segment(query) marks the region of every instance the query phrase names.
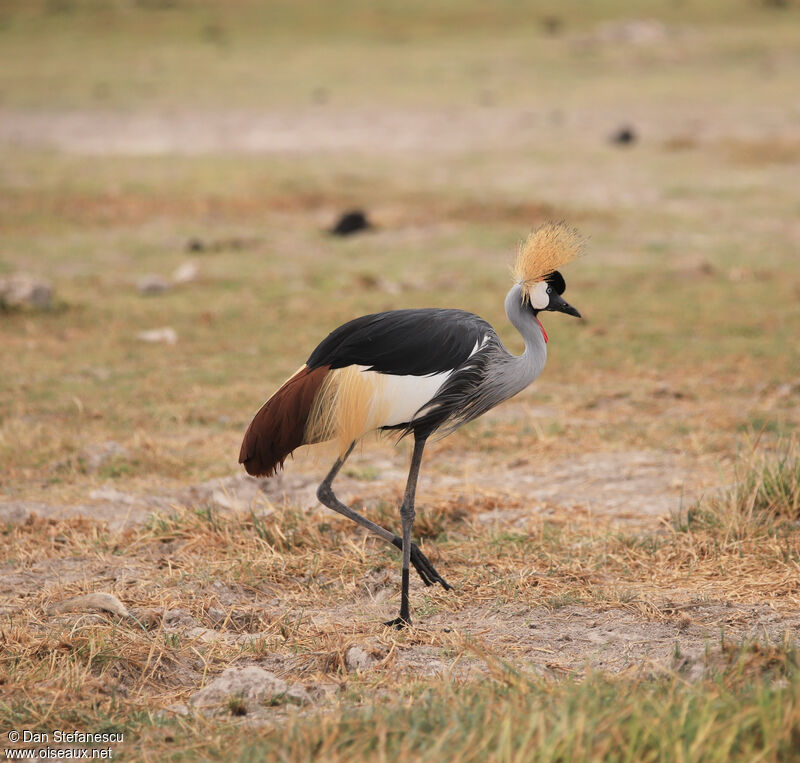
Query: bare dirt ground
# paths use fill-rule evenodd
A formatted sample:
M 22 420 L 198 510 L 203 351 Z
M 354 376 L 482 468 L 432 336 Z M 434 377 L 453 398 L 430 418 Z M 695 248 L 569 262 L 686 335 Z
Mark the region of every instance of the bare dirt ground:
M 423 607 L 410 638 L 398 639 L 379 625 L 396 610 L 397 559 L 385 562 L 362 577 L 353 569 L 346 599 L 334 605 L 287 606 L 280 592 L 270 587 L 230 585 L 219 576 L 200 592 L 201 610 L 188 611 L 184 606 L 144 612 L 140 617 L 156 617 L 165 629 L 195 643 L 241 646 L 267 640 L 276 647 L 250 661 L 288 680 L 303 681 L 313 696 L 325 696 L 326 683 L 319 675 L 320 655 L 312 651 L 297 658 L 274 643 L 275 627 L 288 621 L 304 633 L 339 634 L 343 661 L 353 647 L 356 669 L 381 668 L 383 674 L 476 677 L 486 672 L 486 658 L 479 653 L 451 655 L 465 640 L 481 644 L 519 669 L 559 676 L 594 669 L 611 672 L 680 669 L 690 678 L 700 678 L 708 667 L 702 658 L 708 646 L 723 634 L 732 640 L 797 637 L 800 615 L 763 603 L 675 593 L 675 599 L 664 593 L 646 602 L 634 595 L 614 606 L 571 603 L 568 595 L 542 606 L 535 603 L 536 596 L 520 595 L 515 602 L 449 569 L 445 555 L 438 567 L 456 588 L 450 593 L 435 592 L 435 600 L 447 603 L 444 611 Z M 419 512 L 424 517 L 427 503 L 448 502 L 462 506 L 463 518 L 477 534 L 524 533 L 535 521 L 579 522 L 658 536 L 681 509 L 691 505 L 705 490 L 719 489 L 719 476 L 711 459 L 699 460 L 670 453 L 628 451 L 586 454 L 538 466 L 527 459 L 483 458 L 463 453 L 458 460 L 458 474 L 438 472 L 431 486 L 422 478 Z M 159 495 L 131 495 L 110 487 L 92 492 L 90 503 L 68 506 L 19 501 L 0 504 L 0 520 L 56 528 L 65 520 L 104 523 L 112 533 L 139 532 L 154 511 L 167 516 L 179 506 L 203 507 L 243 523 L 252 513 L 269 524 L 278 507 L 300 507 L 309 526 L 330 521 L 330 512 L 316 504 L 315 495 L 323 460 L 302 455 L 274 480 L 257 480 L 238 474 Z M 152 576 L 153 552 L 128 554 L 129 543 L 111 556 L 66 556 L 6 564 L 0 574 L 3 614 L 15 618 L 37 601 L 46 609 L 72 590 L 112 591 L 129 605 L 137 599 L 128 592 Z M 379 502 L 395 506 L 404 486 L 406 453 L 373 444 L 355 454 L 336 486 L 341 497 L 370 511 Z M 534 557 L 518 571 L 530 583 L 551 573 Z M 41 622 L 73 622 L 76 628 L 88 615 L 43 615 Z M 365 534 L 349 525 L 345 530 L 352 544 L 363 545 Z M 159 569 L 178 547 L 163 542 Z M 261 623 L 255 632 L 241 631 L 242 617 Z M 417 604 L 426 591 L 415 579 L 412 594 Z M 625 590 L 629 582 L 622 576 L 612 581 L 614 587 Z M 431 460 L 440 467 L 444 454 Z M 387 521 L 397 522 L 390 507 Z M 196 679 L 184 675 L 188 687 Z M 369 469 L 369 480 L 358 476 Z
M 568 113 L 532 107 L 455 108 L 441 109 L 341 109 L 319 107 L 302 109 L 276 109 L 260 112 L 179 111 L 123 114 L 107 111 L 35 112 L 0 110 L 0 142 L 21 147 L 51 149 L 83 155 L 195 155 L 211 153 L 246 153 L 313 154 L 319 152 L 405 152 L 444 153 L 520 148 L 536 140 L 545 142 L 557 136 L 560 141 L 591 131 L 602 137 L 619 125 L 617 108 L 570 109 Z M 752 140 L 763 136 L 766 127 L 772 142 L 794 138 L 795 120 L 784 111 L 760 112 L 756 118 L 732 104 L 730 121 L 698 117 L 696 109 L 677 107 L 657 117 L 645 114 L 637 115 L 637 125 L 649 141 L 665 141 L 679 137 L 686 141 Z
M 573 458 L 551 461 L 539 466 L 525 458 L 512 459 L 511 463 L 466 454 L 458 459 L 458 473 L 439 472 L 436 476 L 431 498 L 458 497 L 467 501 L 474 493 L 498 495 L 522 507 L 476 515 L 477 522 L 527 522 L 533 515 L 572 510 L 644 529 L 653 529 L 665 518 L 692 504 L 707 489 L 717 489 L 718 475 L 710 458 L 705 465 L 679 454 L 650 451 L 625 451 L 605 453 L 583 453 Z M 0 521 L 25 521 L 32 511 L 39 517 L 56 518 L 87 516 L 107 522 L 112 530 L 146 522 L 153 511 L 166 511 L 173 505 L 210 505 L 222 511 L 246 511 L 270 504 L 287 504 L 302 507 L 316 518 L 325 514 L 316 499 L 316 489 L 326 469 L 322 457 L 303 455 L 275 478 L 258 480 L 241 473 L 165 493 L 137 495 L 109 487 L 90 491 L 87 503 L 65 506 L 37 501 L 7 501 L 0 503 Z M 392 452 L 389 445 L 384 448 L 373 447 L 352 456 L 345 471 L 336 481 L 337 492 L 347 501 L 393 501 L 402 491 L 406 475 L 406 454 Z M 370 470 L 369 482 L 358 478 L 358 470 Z

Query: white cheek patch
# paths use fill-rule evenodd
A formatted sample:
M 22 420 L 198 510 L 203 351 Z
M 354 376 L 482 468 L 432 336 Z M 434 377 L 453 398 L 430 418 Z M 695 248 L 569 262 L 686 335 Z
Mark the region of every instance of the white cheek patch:
M 550 300 L 550 296 L 548 293 L 549 284 L 545 281 L 541 281 L 530 288 L 530 302 L 533 308 L 538 310 L 542 310 L 548 307 Z

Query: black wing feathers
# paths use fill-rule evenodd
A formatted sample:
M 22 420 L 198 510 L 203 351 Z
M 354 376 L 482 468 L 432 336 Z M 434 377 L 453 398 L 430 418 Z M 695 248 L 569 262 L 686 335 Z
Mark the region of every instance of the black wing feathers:
M 387 374 L 423 376 L 454 369 L 464 362 L 491 329 L 490 325 L 478 316 L 465 311 L 449 309 L 410 309 L 392 311 L 364 316 L 344 324 L 332 332 L 313 352 L 306 363 L 311 370 L 324 364 L 334 369 L 356 364 Z

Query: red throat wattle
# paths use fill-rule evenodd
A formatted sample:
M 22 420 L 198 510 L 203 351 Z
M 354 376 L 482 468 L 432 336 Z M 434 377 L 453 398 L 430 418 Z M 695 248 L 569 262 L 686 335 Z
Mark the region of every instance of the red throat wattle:
M 539 320 L 537 315 L 536 319 L 541 329 L 544 339 L 545 343 L 549 342 L 548 341 L 548 336 L 546 331 L 540 320 Z

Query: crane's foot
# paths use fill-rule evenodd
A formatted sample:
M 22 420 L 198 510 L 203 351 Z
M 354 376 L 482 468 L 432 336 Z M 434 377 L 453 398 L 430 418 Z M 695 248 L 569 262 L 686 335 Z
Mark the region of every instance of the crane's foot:
M 410 618 L 397 617 L 389 621 L 385 621 L 383 624 L 387 627 L 391 627 L 396 629 L 401 630 L 406 627 L 410 627 L 412 624 Z
M 410 560 L 415 569 L 426 586 L 430 586 L 439 583 L 446 590 L 451 590 L 452 586 L 447 583 L 439 574 L 435 568 L 425 555 L 421 552 L 417 544 L 412 542 Z M 395 536 L 392 542 L 398 549 L 402 550 L 402 538 Z

